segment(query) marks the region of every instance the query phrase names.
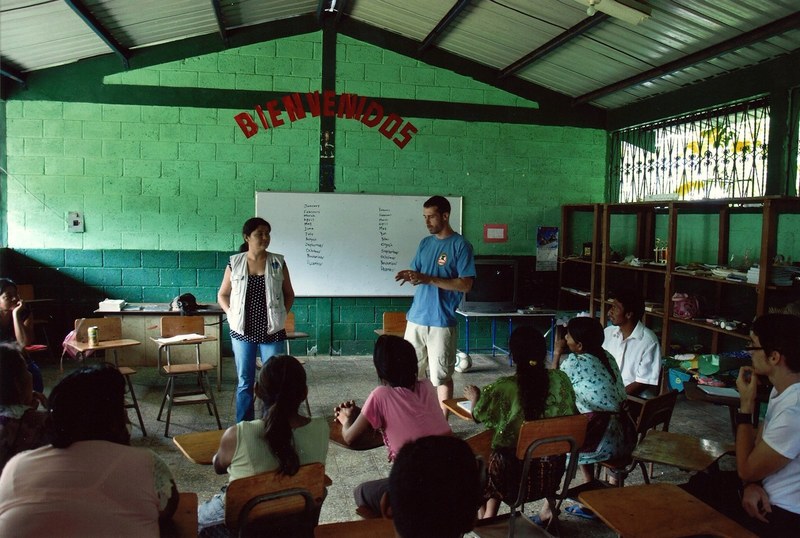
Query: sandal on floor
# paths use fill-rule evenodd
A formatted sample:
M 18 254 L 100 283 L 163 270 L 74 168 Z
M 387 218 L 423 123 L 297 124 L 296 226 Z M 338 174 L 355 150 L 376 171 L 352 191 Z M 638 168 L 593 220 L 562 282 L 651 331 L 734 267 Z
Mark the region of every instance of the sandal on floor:
M 584 519 L 593 520 L 598 518 L 590 509 L 586 508 L 579 504 L 575 504 L 566 508 L 565 511 L 570 514 Z
M 536 525 L 542 528 L 547 528 L 551 521 L 550 519 L 546 520 L 542 520 L 540 516 L 541 515 L 536 514 L 531 516 L 530 515 L 530 520 Z

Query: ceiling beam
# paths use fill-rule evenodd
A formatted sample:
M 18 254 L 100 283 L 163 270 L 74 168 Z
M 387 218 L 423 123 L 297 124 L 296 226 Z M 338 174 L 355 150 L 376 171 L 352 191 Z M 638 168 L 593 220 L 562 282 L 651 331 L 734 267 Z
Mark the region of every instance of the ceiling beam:
M 574 104 L 584 104 L 635 85 L 643 83 L 680 70 L 703 61 L 719 56 L 730 51 L 739 49 L 774 36 L 800 27 L 800 12 L 796 12 L 791 15 L 737 36 L 712 46 L 620 81 L 611 84 L 580 96 L 574 99 Z
M 27 87 L 25 76 L 20 72 L 13 68 L 8 65 L 8 62 L 0 58 L 0 75 L 20 83 L 23 87 Z
M 693 112 L 770 94 L 785 88 L 800 87 L 800 70 L 796 69 L 800 62 L 800 50 L 753 66 L 735 71 L 669 92 L 660 94 L 608 111 L 607 115 L 608 119 L 607 130 L 612 131 L 637 126 L 684 115 Z
M 587 17 L 538 48 L 501 70 L 499 76 L 501 79 L 517 72 L 534 62 L 538 60 L 602 22 L 608 19 L 610 16 L 604 13 L 600 13 Z
M 434 28 L 424 39 L 418 49 L 418 53 L 422 53 L 426 50 L 442 35 L 445 30 L 462 11 L 467 7 L 471 0 L 458 0 L 456 4 L 454 4 L 448 12 L 439 22 Z
M 86 6 L 79 0 L 63 0 L 84 22 L 114 53 L 121 57 L 126 70 L 129 68 L 129 63 L 130 51 L 121 45 L 105 28 L 102 24 Z
M 224 44 L 227 49 L 229 42 L 224 16 L 219 0 L 211 0 L 212 6 L 213 8 L 220 37 Z

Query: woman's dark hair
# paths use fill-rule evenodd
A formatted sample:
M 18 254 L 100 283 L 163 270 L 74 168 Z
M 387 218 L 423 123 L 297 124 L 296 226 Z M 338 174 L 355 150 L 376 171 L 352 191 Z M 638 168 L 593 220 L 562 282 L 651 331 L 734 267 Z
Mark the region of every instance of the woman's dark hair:
M 545 367 L 546 345 L 545 339 L 538 330 L 530 326 L 521 326 L 513 331 L 509 340 L 509 347 L 512 358 L 516 365 L 516 378 L 520 393 L 520 398 L 524 412 L 525 420 L 534 420 L 542 418 L 549 389 L 549 377 Z
M 378 377 L 393 387 L 403 387 L 413 390 L 416 382 L 418 369 L 416 352 L 412 344 L 400 337 L 391 335 L 380 335 L 375 343 L 373 355 L 373 361 Z
M 22 385 L 22 381 L 27 371 L 27 364 L 21 347 L 16 343 L 0 343 L 0 405 L 16 405 L 24 403 L 26 395 L 21 393 Z
M 254 217 L 247 220 L 244 224 L 242 229 L 242 233 L 244 236 L 248 236 L 254 232 L 258 227 L 262 226 L 266 226 L 271 232 L 271 225 L 265 219 L 258 217 Z M 243 242 L 240 246 L 239 252 L 246 252 L 248 248 L 247 242 Z
M 297 414 L 298 408 L 307 396 L 306 374 L 304 368 L 296 358 L 288 355 L 272 356 L 262 368 L 255 389 L 257 397 L 264 403 L 265 415 L 265 436 L 270 449 L 278 460 L 280 473 L 287 475 L 295 475 L 300 467 L 299 458 L 293 444 L 293 436 L 290 419 Z
M 602 347 L 603 342 L 605 337 L 603 328 L 599 321 L 595 318 L 589 317 L 575 317 L 570 320 L 567 325 L 567 332 L 575 342 L 582 344 L 583 348 L 583 352 L 595 356 L 605 367 L 611 376 L 612 380 L 616 382 L 616 376 L 610 364 L 608 355 Z
M 0 294 L 4 293 L 7 288 L 12 287 L 17 288 L 17 284 L 12 280 L 8 278 L 0 278 Z
M 53 389 L 49 397 L 51 423 L 53 430 L 53 446 L 57 448 L 66 448 L 75 442 L 90 440 L 103 440 L 126 445 L 130 443 L 130 435 L 127 429 L 127 417 L 124 404 L 125 381 L 118 369 L 108 362 L 81 368 L 64 377 Z

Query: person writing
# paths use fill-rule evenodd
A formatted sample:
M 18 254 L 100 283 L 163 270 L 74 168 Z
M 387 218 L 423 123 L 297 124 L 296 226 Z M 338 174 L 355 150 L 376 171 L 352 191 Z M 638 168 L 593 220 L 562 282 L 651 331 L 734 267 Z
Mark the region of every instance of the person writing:
M 409 282 L 416 287 L 413 301 L 407 316 L 405 339 L 412 343 L 416 352 L 420 378 L 428 374 L 441 402 L 452 397 L 453 385 L 452 375 L 455 367 L 457 340 L 457 329 L 456 310 L 462 299 L 462 295 L 470 290 L 476 273 L 472 246 L 463 236 L 454 231 L 449 222 L 451 207 L 449 202 L 444 196 L 433 196 L 423 203 L 423 216 L 430 235 L 421 241 L 409 270 L 399 270 L 394 279 L 402 284 Z M 448 411 L 441 405 L 445 417 Z
M 230 257 L 217 297 L 220 307 L 225 311 L 230 327 L 231 341 L 236 364 L 238 380 L 236 395 L 236 422 L 254 419 L 254 397 L 253 392 L 257 351 L 264 363 L 272 356 L 284 354 L 286 350 L 285 319 L 294 302 L 295 296 L 288 269 L 282 255 L 266 251 L 270 243 L 271 226 L 266 220 L 256 217 L 247 220 L 243 226 L 242 233 L 244 240 L 239 253 Z
M 485 494 L 486 504 L 481 517 L 488 518 L 496 516 L 501 501 L 513 502 L 517 497 L 523 462 L 516 457 L 516 448 L 520 429 L 524 421 L 576 414 L 575 397 L 570 380 L 564 372 L 545 368 L 546 344 L 544 337 L 534 327 L 525 326 L 514 329 L 509 340 L 510 354 L 516 366 L 516 375 L 501 378 L 481 390 L 472 384 L 464 387 L 464 396 L 473 403 L 473 418 L 495 432 L 492 439 L 492 451 L 488 465 L 488 480 Z M 532 461 L 529 473 L 526 502 L 545 497 L 553 497 L 565 472 L 566 456 L 556 458 L 536 458 Z M 547 525 L 552 517 L 552 507 L 545 501 L 535 522 L 541 525 Z
M 262 419 L 240 422 L 226 430 L 221 439 L 218 450 L 212 459 L 214 470 L 219 474 L 228 473 L 230 481 L 276 470 L 285 475 L 294 476 L 301 465 L 316 462 L 325 463 L 327 457 L 329 428 L 324 417 L 310 418 L 299 415 L 298 408 L 308 395 L 305 370 L 296 358 L 288 355 L 274 356 L 262 368 L 255 388 L 257 396 L 263 404 L 264 414 Z M 200 530 L 225 523 L 225 491 L 220 492 L 198 507 L 198 525 Z
M 800 528 L 800 400 L 800 317 L 782 313 L 762 315 L 753 322 L 748 349 L 751 356 L 751 365 L 741 367 L 736 382 L 740 403 L 739 411 L 736 417 L 736 471 L 720 472 L 712 474 L 698 473 L 682 487 L 714 508 L 760 536 L 775 538 L 794 537 Z M 755 428 L 757 410 L 756 395 L 759 377 L 767 378 L 772 385 L 766 415 L 762 424 Z
M 372 428 L 381 431 L 388 454 L 388 460 L 393 462 L 398 452 L 407 442 L 427 435 L 451 435 L 451 430 L 440 410 L 435 390 L 427 379 L 418 380 L 416 356 L 412 345 L 400 337 L 382 334 L 375 343 L 373 361 L 381 384 L 369 394 L 362 409 L 356 406 L 354 401 L 343 402 L 334 409 L 335 418 L 342 424 L 342 435 L 345 442 L 350 444 Z M 388 490 L 388 479 L 381 479 L 360 484 L 353 492 L 357 506 L 366 507 L 374 513 L 380 513 L 381 496 Z
M 56 385 L 50 395 L 50 416 L 53 434 L 52 444 L 17 454 L 6 465 L 0 477 L 0 536 L 30 537 L 51 536 L 77 537 L 96 536 L 159 537 L 159 523 L 171 518 L 177 506 L 179 495 L 167 464 L 148 449 L 129 446 L 130 437 L 124 399 L 126 383 L 118 369 L 110 364 L 81 368 L 69 374 Z

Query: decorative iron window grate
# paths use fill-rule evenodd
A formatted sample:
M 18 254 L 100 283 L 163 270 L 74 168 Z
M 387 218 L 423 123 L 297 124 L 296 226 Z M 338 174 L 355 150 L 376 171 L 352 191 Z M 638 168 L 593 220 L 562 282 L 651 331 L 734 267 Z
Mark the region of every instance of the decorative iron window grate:
M 665 199 L 691 200 L 695 199 L 762 196 L 765 192 L 766 183 L 770 108 L 764 98 L 730 107 L 702 112 L 667 121 L 615 132 L 612 136 L 612 160 L 610 174 L 612 181 L 610 198 L 625 202 Z

